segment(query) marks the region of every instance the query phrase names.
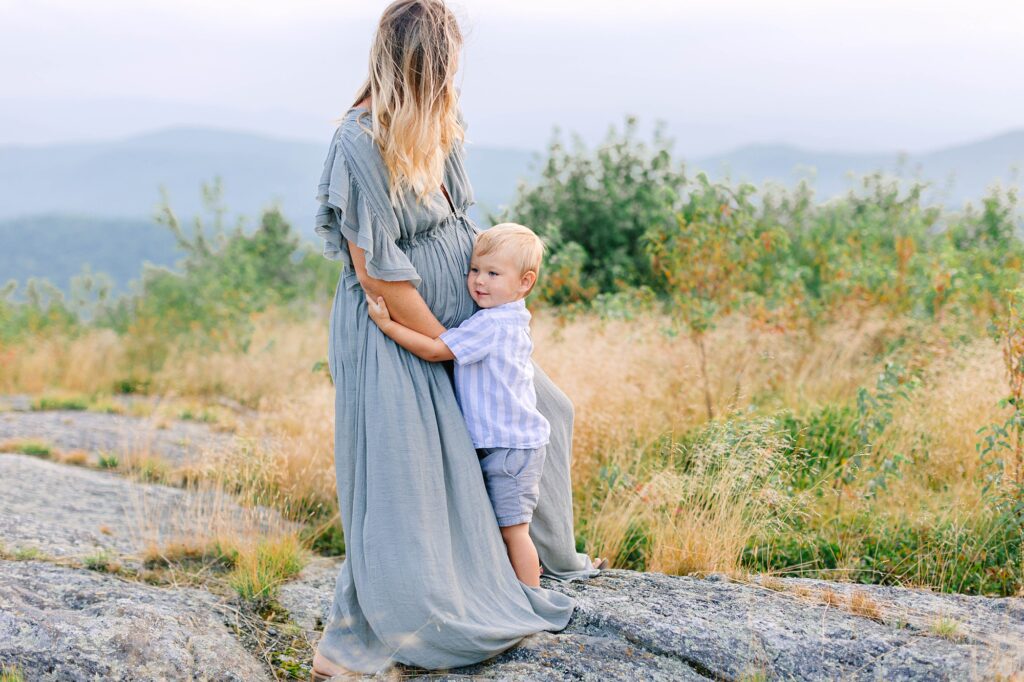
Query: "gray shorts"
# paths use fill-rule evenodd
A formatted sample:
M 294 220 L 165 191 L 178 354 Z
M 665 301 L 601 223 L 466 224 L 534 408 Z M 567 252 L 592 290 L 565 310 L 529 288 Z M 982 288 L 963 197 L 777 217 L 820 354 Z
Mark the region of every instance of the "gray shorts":
M 493 506 L 499 527 L 506 527 L 530 522 L 538 500 L 541 474 L 546 454 L 546 446 L 535 449 L 491 448 L 477 449 L 489 498 Z

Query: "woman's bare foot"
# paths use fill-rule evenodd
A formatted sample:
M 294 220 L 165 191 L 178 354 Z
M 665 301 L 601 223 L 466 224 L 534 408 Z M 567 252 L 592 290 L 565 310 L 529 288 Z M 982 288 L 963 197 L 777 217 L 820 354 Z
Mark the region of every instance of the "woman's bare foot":
M 592 561 L 592 567 L 596 569 L 604 569 L 608 567 L 608 563 L 607 559 L 596 557 Z
M 361 677 L 359 674 L 349 670 L 331 661 L 316 651 L 313 658 L 312 664 L 313 672 L 322 676 L 333 678 L 337 677 L 342 679 L 347 678 L 357 679 Z

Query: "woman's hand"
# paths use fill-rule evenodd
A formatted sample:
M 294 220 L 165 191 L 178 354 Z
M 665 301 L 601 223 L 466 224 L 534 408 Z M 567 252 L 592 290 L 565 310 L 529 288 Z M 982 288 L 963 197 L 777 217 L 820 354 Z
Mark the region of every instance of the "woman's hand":
M 388 325 L 393 323 L 386 304 L 383 297 L 378 296 L 375 301 L 370 295 L 366 295 L 366 299 L 370 318 L 382 329 L 386 329 Z
M 367 294 L 366 299 L 369 316 L 376 323 L 383 333 L 405 349 L 424 360 L 431 362 L 437 362 L 454 359 L 454 355 L 445 343 L 439 338 L 431 338 L 419 332 L 404 326 L 391 318 L 384 297 L 378 296 L 374 299 L 373 295 Z
M 411 282 L 407 281 L 385 281 L 370 277 L 366 270 L 364 251 L 350 241 L 348 246 L 357 277 L 363 290 L 374 302 L 381 296 L 388 302 L 388 314 L 394 324 L 405 326 L 431 338 L 435 338 L 445 331 L 445 327 L 435 317 Z

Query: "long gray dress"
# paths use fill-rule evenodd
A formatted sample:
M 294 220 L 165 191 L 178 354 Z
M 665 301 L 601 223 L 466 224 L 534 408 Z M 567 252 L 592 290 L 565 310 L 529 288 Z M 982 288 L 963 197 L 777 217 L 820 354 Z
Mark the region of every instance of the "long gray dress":
M 484 485 L 480 466 L 455 398 L 448 363 L 426 363 L 385 337 L 368 316 L 364 295 L 351 265 L 346 239 L 365 250 L 368 275 L 381 280 L 411 280 L 442 325 L 455 327 L 475 311 L 465 283 L 476 227 L 464 212 L 473 199 L 459 147 L 447 159 L 444 180 L 455 210 L 438 190 L 421 204 L 409 193 L 394 207 L 388 195 L 388 176 L 378 148 L 358 119 L 368 112 L 360 106 L 349 111 L 332 139 L 319 188 L 316 232 L 325 240 L 324 256 L 345 263 L 334 297 L 329 330 L 329 367 L 336 386 L 335 460 L 339 504 L 348 554 L 337 579 L 332 609 L 319 649 L 324 656 L 354 671 L 373 673 L 397 662 L 432 669 L 456 667 L 491 658 L 533 632 L 563 629 L 575 608 L 571 597 L 520 583 L 512 570 Z M 537 368 L 538 407 L 552 424 L 552 434 L 532 531 L 546 574 L 563 580 L 594 575 L 589 558 L 574 551 L 569 468 L 573 411 L 567 397 Z

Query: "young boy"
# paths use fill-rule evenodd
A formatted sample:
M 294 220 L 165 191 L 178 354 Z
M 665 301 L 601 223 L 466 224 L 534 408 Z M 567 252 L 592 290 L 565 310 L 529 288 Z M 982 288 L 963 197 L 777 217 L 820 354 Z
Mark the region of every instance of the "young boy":
M 455 360 L 455 393 L 483 468 L 485 483 L 512 565 L 520 581 L 531 586 L 539 586 L 540 568 L 537 551 L 529 535 L 529 525 L 538 500 L 540 479 L 551 427 L 537 409 L 531 355 L 533 347 L 529 332 L 530 314 L 523 301 L 536 282 L 545 246 L 533 231 L 518 224 L 502 223 L 482 232 L 476 240 L 467 280 L 470 295 L 481 309 L 456 328 L 448 329 L 434 339 L 392 321 L 382 298 L 368 301 L 370 315 L 384 333 L 410 352 L 427 361 Z

